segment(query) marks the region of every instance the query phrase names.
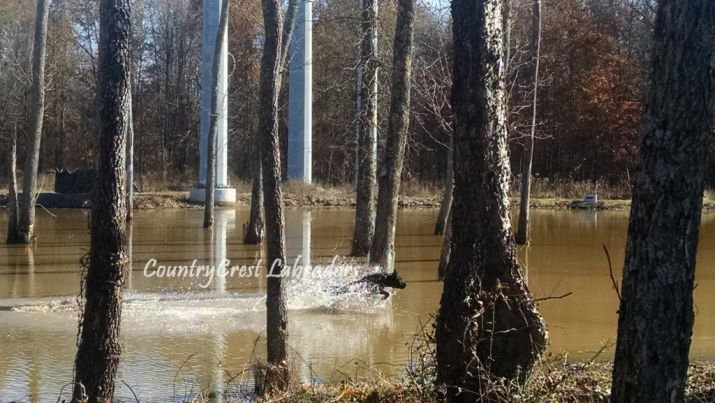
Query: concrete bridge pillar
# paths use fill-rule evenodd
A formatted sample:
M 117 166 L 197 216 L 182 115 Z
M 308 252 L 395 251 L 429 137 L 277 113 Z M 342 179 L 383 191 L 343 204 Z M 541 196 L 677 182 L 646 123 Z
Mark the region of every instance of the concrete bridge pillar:
M 199 181 L 198 186 L 190 190 L 190 200 L 197 202 L 205 202 L 205 192 L 208 158 L 209 127 L 211 114 L 212 77 L 214 50 L 219 27 L 222 0 L 203 0 L 202 47 L 201 109 L 200 114 L 200 150 Z M 216 155 L 217 159 L 215 189 L 215 203 L 236 203 L 236 190 L 230 187 L 228 178 L 228 49 L 227 32 L 224 32 L 225 38 L 221 55 L 218 82 L 219 89 L 217 139 Z
M 287 178 L 308 183 L 312 183 L 312 43 L 312 0 L 301 0 L 294 30 L 291 40 L 290 49 L 289 92 L 288 152 L 287 157 Z

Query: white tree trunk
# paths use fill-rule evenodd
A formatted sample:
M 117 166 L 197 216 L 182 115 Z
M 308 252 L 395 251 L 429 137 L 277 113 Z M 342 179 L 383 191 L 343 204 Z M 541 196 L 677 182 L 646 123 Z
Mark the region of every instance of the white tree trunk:
M 47 32 L 50 0 L 38 0 L 37 5 L 32 63 L 32 83 L 30 91 L 31 105 L 31 115 L 29 119 L 29 126 L 27 150 L 23 172 L 23 190 L 20 214 L 20 243 L 30 243 L 34 235 L 36 191 L 38 174 L 39 158 L 44 112 L 45 90 L 45 67 Z

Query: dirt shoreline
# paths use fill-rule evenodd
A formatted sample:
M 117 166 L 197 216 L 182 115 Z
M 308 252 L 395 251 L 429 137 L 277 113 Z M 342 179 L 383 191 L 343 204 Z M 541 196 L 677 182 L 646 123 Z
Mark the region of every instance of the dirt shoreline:
M 285 192 L 284 197 L 285 207 L 332 208 L 349 208 L 355 206 L 354 193 L 345 191 L 331 191 L 324 190 L 313 192 Z M 190 202 L 186 192 L 170 192 L 158 192 L 136 193 L 135 198 L 135 209 L 171 209 L 202 208 L 203 204 Z M 601 200 L 594 205 L 567 198 L 537 198 L 532 198 L 531 207 L 538 209 L 611 210 L 626 210 L 630 208 L 630 200 Z M 90 208 L 89 194 L 65 194 L 46 192 L 40 195 L 37 202 L 45 208 Z M 405 209 L 440 208 L 441 196 L 427 195 L 429 196 L 400 196 L 399 207 Z M 247 192 L 237 193 L 236 207 L 245 207 L 250 206 L 251 193 Z M 710 211 L 715 210 L 715 200 L 706 197 L 704 201 L 704 211 Z M 0 192 L 0 208 L 6 208 L 8 204 L 7 194 Z M 512 204 L 518 204 L 518 198 L 512 198 Z

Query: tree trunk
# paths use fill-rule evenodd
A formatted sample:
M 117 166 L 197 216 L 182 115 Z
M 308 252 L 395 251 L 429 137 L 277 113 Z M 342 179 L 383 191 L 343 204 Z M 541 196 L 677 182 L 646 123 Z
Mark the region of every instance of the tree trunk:
M 57 101 L 60 105 L 58 106 L 57 127 L 57 137 L 55 147 L 55 168 L 64 168 L 64 148 L 66 132 L 66 108 L 67 108 L 65 96 L 63 93 L 58 94 L 59 100 Z
M 126 188 L 127 196 L 127 220 L 129 221 L 133 220 L 134 199 L 134 134 L 133 109 L 132 99 L 128 103 L 128 119 L 126 135 L 127 136 L 126 143 L 126 166 L 127 184 Z
M 504 74 L 507 78 L 511 70 L 511 59 L 512 51 L 511 47 L 512 29 L 512 9 L 511 0 L 504 0 L 503 5 L 504 9 L 502 19 L 503 37 L 504 42 L 503 46 L 504 62 Z M 508 112 L 508 102 L 509 98 L 507 93 L 507 114 Z
M 527 159 L 522 178 L 520 200 L 520 211 L 516 239 L 516 243 L 520 245 L 526 245 L 529 241 L 530 196 L 535 134 L 537 122 L 537 105 L 539 78 L 541 33 L 541 0 L 533 0 L 532 30 L 531 35 L 530 51 L 532 59 L 533 77 L 533 87 L 532 118 L 530 134 L 526 140 L 525 154 Z
M 370 250 L 375 230 L 376 199 L 375 190 L 377 162 L 377 142 L 378 118 L 377 114 L 378 68 L 378 0 L 360 0 L 362 22 L 361 31 L 360 52 L 358 70 L 357 135 L 357 165 L 358 173 L 356 191 L 356 215 L 352 251 L 353 256 L 367 256 Z
M 253 133 L 251 140 L 251 152 L 250 169 L 252 180 L 251 203 L 249 221 L 244 226 L 243 243 L 248 244 L 257 245 L 262 243 L 264 238 L 264 222 L 265 224 L 263 193 L 262 163 L 260 149 L 260 137 L 254 122 L 251 126 Z
M 287 316 L 284 286 L 281 277 L 286 258 L 280 149 L 278 118 L 278 103 L 281 63 L 281 2 L 277 0 L 262 0 L 264 23 L 264 48 L 261 66 L 259 101 L 259 124 L 258 133 L 260 138 L 266 226 L 267 250 L 267 263 L 270 270 L 267 281 L 267 359 L 270 366 L 266 374 L 266 391 L 284 389 L 287 385 L 289 376 L 287 361 Z
M 392 271 L 394 260 L 394 241 L 399 192 L 405 149 L 409 127 L 410 107 L 410 94 L 413 56 L 412 52 L 415 0 L 399 0 L 396 32 L 393 50 L 394 56 L 392 78 L 392 93 L 386 145 L 385 156 L 379 178 L 379 186 L 375 235 L 370 254 L 370 263 L 380 265 L 388 271 Z
M 37 3 L 32 63 L 32 85 L 30 90 L 31 108 L 31 115 L 29 119 L 28 141 L 23 172 L 23 187 L 22 202 L 20 208 L 20 224 L 19 228 L 20 236 L 18 243 L 29 244 L 34 236 L 36 190 L 43 119 L 44 115 L 45 87 L 45 61 L 49 7 L 51 0 L 38 0 Z
M 635 177 L 624 269 L 611 399 L 620 402 L 643 402 L 648 401 L 683 402 L 693 323 L 693 299 L 694 275 L 703 198 L 704 181 L 711 142 L 712 96 L 711 58 L 715 17 L 715 3 L 709 0 L 679 1 L 659 0 L 657 10 L 648 91 L 643 121 L 643 135 L 639 168 Z
M 277 87 L 279 91 L 282 86 L 282 79 L 288 67 L 289 59 L 288 61 L 289 49 L 292 35 L 295 28 L 297 16 L 298 16 L 298 7 L 300 3 L 307 0 L 288 0 L 288 8 L 283 20 L 281 44 L 281 52 L 279 56 L 280 64 L 280 73 L 278 77 L 278 85 Z
M 486 388 L 491 377 L 513 379 L 526 376 L 547 345 L 547 335 L 545 325 L 523 280 L 516 254 L 516 248 L 509 217 L 510 202 L 508 192 L 510 173 L 505 116 L 504 58 L 502 25 L 503 0 L 452 0 L 454 49 L 454 84 L 451 101 L 455 111 L 454 154 L 455 184 L 452 211 L 452 237 L 451 250 L 436 327 L 437 381 L 447 387 L 447 398 L 451 401 L 489 400 L 495 398 Z
M 452 230 L 452 213 L 451 208 L 447 215 L 446 224 L 446 228 L 444 232 L 443 242 L 438 269 L 438 280 L 443 281 L 446 275 L 448 265 L 451 252 Z
M 17 185 L 16 171 L 17 159 L 17 129 L 15 125 L 12 141 L 9 165 L 8 192 L 8 205 L 9 213 L 7 239 L 6 244 L 14 244 L 18 243 L 21 237 L 18 224 L 18 208 Z
M 99 70 L 97 86 L 99 110 L 99 158 L 92 198 L 89 263 L 84 282 L 84 304 L 75 365 L 75 383 L 72 401 L 104 402 L 113 400 L 114 382 L 121 351 L 119 339 L 124 284 L 128 262 L 126 239 L 126 190 L 125 131 L 129 119 L 130 85 L 130 38 L 131 27 L 130 0 L 102 0 L 100 6 Z
M 244 244 L 259 244 L 263 243 L 265 216 L 264 212 L 263 179 L 261 149 L 261 137 L 259 132 L 254 137 L 254 160 L 251 164 L 253 179 L 251 201 L 251 209 L 249 221 L 244 231 Z M 281 48 L 281 52 L 279 56 L 280 67 L 284 72 L 288 61 L 288 48 L 295 25 L 298 12 L 299 0 L 290 0 L 283 24 Z M 282 73 L 277 78 L 276 88 L 280 91 L 282 83 Z
M 453 157 L 454 153 L 453 148 L 453 141 L 450 141 L 450 149 L 448 150 L 447 173 L 447 177 L 445 182 L 445 186 L 443 199 L 435 226 L 434 235 L 442 235 L 446 233 L 448 224 L 448 219 L 450 212 L 453 198 L 454 178 L 454 170 Z
M 255 245 L 263 243 L 265 216 L 264 218 L 263 185 L 262 172 L 260 154 L 252 156 L 256 161 L 251 161 L 254 171 L 252 187 L 250 216 L 248 224 L 244 231 L 244 244 L 253 244 Z
M 203 225 L 205 229 L 213 226 L 215 205 L 214 198 L 216 178 L 217 156 L 216 154 L 219 111 L 225 108 L 219 108 L 219 102 L 224 103 L 225 99 L 219 99 L 219 74 L 221 66 L 221 59 L 224 41 L 227 40 L 228 12 L 228 0 L 223 0 L 218 31 L 215 44 L 212 67 L 212 80 L 211 109 L 209 125 L 209 135 L 207 151 L 207 166 L 205 196 L 204 221 Z

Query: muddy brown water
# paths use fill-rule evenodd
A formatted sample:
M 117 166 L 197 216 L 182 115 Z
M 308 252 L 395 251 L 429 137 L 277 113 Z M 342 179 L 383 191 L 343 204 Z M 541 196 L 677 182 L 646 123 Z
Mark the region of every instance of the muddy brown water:
M 138 211 L 131 229 L 131 262 L 122 332 L 123 351 L 116 396 L 132 398 L 127 383 L 142 400 L 157 401 L 185 398 L 202 390 L 228 390 L 236 394 L 240 385 L 251 383 L 247 363 L 264 357 L 265 277 L 236 272 L 231 277 L 159 278 L 151 259 L 164 266 L 199 265 L 229 259 L 230 266 L 245 265 L 248 271 L 261 257 L 260 248 L 241 244 L 242 227 L 248 216 L 248 210 L 219 210 L 214 232 L 203 231 L 201 209 Z M 289 343 L 293 372 L 303 381 L 329 382 L 379 371 L 389 377 L 401 377 L 411 354 L 411 342 L 438 307 L 442 285 L 435 280 L 441 240 L 432 234 L 436 210 L 406 210 L 399 213 L 396 243 L 397 268 L 409 285 L 386 302 L 358 293 L 344 297 L 333 296 L 330 290 L 342 280 L 309 278 L 294 282 L 290 290 Z M 0 245 L 0 401 L 39 399 L 55 401 L 71 378 L 77 330 L 77 314 L 74 299 L 80 285 L 80 259 L 89 249 L 86 210 L 53 210 L 54 217 L 43 211 L 38 212 L 37 245 L 33 248 Z M 534 210 L 532 244 L 518 252 L 532 291 L 539 299 L 573 293 L 566 298 L 542 301 L 539 306 L 549 326 L 552 352 L 574 359 L 599 359 L 611 359 L 615 340 L 617 298 L 612 286 L 603 245 L 609 249 L 616 278 L 620 280 L 627 226 L 627 212 L 560 211 Z M 289 260 L 301 255 L 303 264 L 326 265 L 335 257 L 349 253 L 354 213 L 350 210 L 288 210 L 286 219 Z M 697 270 L 696 306 L 697 314 L 691 356 L 697 359 L 715 359 L 715 214 L 703 215 Z M 7 212 L 0 210 L 0 230 L 7 227 Z

